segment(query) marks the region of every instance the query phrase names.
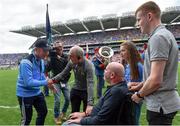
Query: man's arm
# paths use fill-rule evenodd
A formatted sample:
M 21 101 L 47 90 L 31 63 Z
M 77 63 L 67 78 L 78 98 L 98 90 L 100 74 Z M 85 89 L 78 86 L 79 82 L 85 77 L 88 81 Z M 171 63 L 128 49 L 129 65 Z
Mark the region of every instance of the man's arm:
M 100 64 L 97 58 L 98 57 L 94 57 L 96 58 L 92 60 L 93 63 L 95 67 L 99 68 L 104 70 L 105 68 L 105 64 L 101 63 Z
M 87 64 L 89 65 L 87 69 L 87 74 L 86 72 L 87 78 L 86 77 L 87 82 L 87 86 L 88 100 L 88 105 L 91 105 L 89 106 L 93 105 L 93 93 L 94 89 L 93 91 L 94 87 L 94 78 L 93 73 L 94 73 L 93 69 L 93 65 L 91 64 Z
M 140 90 L 139 92 L 143 95 L 141 96 L 146 96 L 152 93 L 158 89 L 161 85 L 161 84 L 163 81 L 163 76 L 166 63 L 166 61 L 155 61 L 151 62 L 151 71 L 150 75 L 146 81 L 145 80 L 144 86 Z
M 139 91 L 142 87 L 144 82 L 130 82 L 126 85 L 128 85 L 128 89 L 131 91 Z
M 148 96 L 150 94 L 154 92 L 159 89 L 159 88 L 161 85 L 163 81 L 163 76 L 166 63 L 166 61 L 164 60 L 162 61 L 152 61 L 151 64 L 151 71 L 150 75 L 144 83 L 142 88 L 139 91 L 140 97 Z M 135 102 L 139 102 L 140 100 L 139 98 L 135 93 L 132 97 L 132 98 Z
M 57 82 L 61 80 L 63 77 L 68 75 L 72 68 L 72 63 L 70 60 L 66 66 L 63 71 L 51 79 L 53 79 L 53 81 Z

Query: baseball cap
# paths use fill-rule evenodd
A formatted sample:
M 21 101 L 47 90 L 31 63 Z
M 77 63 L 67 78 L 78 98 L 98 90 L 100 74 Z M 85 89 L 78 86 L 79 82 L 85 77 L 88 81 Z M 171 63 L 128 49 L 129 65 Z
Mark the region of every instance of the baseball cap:
M 50 50 L 50 46 L 48 45 L 47 40 L 43 39 L 40 39 L 36 41 L 34 47 L 41 48 L 46 51 L 49 51 Z

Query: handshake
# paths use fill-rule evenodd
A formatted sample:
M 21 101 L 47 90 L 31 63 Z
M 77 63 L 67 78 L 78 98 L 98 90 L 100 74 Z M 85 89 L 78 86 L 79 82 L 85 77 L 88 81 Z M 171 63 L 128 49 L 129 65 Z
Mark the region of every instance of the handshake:
M 56 93 L 57 91 L 56 87 L 55 89 L 54 81 L 53 80 L 48 78 L 47 80 L 49 89 L 52 90 L 53 93 Z

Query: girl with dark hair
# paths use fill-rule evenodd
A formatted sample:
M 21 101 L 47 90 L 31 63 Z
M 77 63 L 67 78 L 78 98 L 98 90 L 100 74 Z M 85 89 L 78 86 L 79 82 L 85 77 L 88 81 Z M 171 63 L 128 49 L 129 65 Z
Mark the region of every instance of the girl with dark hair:
M 134 43 L 130 42 L 125 42 L 121 44 L 120 49 L 120 54 L 123 60 L 124 60 L 128 63 L 124 65 L 125 69 L 125 78 L 128 84 L 128 82 L 141 82 L 143 78 L 143 67 L 141 57 Z M 142 103 L 138 103 L 140 104 L 137 104 L 135 108 L 136 124 L 139 125 L 139 121 L 141 110 Z

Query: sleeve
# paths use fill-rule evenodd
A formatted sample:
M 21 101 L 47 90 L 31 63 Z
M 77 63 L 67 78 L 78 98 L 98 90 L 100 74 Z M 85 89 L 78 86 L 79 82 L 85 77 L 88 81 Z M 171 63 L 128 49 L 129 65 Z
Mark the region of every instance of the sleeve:
M 92 68 L 94 68 L 92 64 L 91 63 L 87 64 L 89 65 L 87 68 L 87 85 L 88 99 L 88 105 L 93 105 L 94 100 L 93 102 L 93 96 L 94 82 L 94 78 L 93 74 L 94 76 L 93 72 L 94 74 L 94 69 Z
M 68 76 L 72 68 L 72 64 L 73 65 L 71 61 L 70 60 L 66 66 L 63 71 L 54 77 L 52 79 L 56 81 L 60 81 L 64 76 Z
M 96 68 L 97 66 L 98 68 L 99 64 L 97 61 L 97 58 L 95 56 L 92 60 L 92 62 Z
M 41 68 L 42 66 L 42 71 L 41 76 L 42 80 L 46 80 L 46 76 L 45 73 L 46 75 L 45 70 L 46 68 L 44 67 L 46 67 L 45 64 L 44 60 L 42 60 L 42 64 Z
M 150 53 L 151 51 L 150 55 L 150 59 L 151 61 L 158 60 L 166 60 L 168 59 L 171 46 L 169 42 L 168 43 L 168 38 L 166 38 L 166 37 L 162 35 L 157 34 L 155 35 L 151 38 L 150 45 Z
M 124 96 L 123 94 L 119 93 L 119 90 L 118 92 L 111 94 L 110 94 L 107 96 L 106 97 L 104 100 L 104 102 L 100 111 L 94 116 L 84 117 L 86 118 L 81 119 L 81 125 L 90 125 L 107 124 L 109 120 L 110 119 L 114 116 L 114 112 L 115 112 L 117 107 L 119 106 L 121 101 L 123 100 L 123 96 Z
M 41 76 L 42 80 L 46 80 L 46 78 L 45 73 L 42 73 Z
M 32 66 L 30 64 L 26 63 L 21 63 L 21 72 L 23 76 L 24 84 L 28 87 L 37 87 L 47 85 L 47 80 L 44 78 L 42 78 L 42 80 L 33 79 L 32 68 Z
M 92 61 L 92 62 L 96 68 L 103 69 L 104 71 L 105 67 L 105 66 L 102 62 L 101 64 L 95 56 Z

